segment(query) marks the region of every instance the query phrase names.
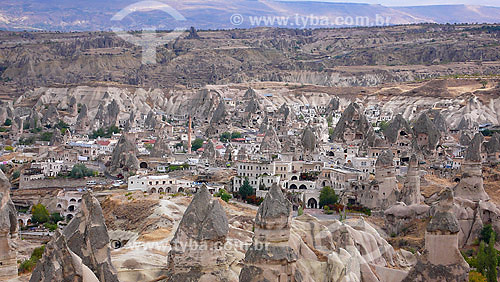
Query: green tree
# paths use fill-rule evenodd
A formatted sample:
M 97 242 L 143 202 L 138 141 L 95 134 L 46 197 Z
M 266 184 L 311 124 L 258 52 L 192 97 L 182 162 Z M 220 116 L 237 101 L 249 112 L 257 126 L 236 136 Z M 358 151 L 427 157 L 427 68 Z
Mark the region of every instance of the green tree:
M 32 253 L 30 258 L 21 262 L 20 266 L 19 267 L 19 272 L 24 273 L 33 271 L 37 263 L 41 258 L 43 254 L 45 249 L 45 245 L 42 245 L 42 246 L 35 248 Z
M 56 224 L 57 224 L 57 222 L 65 220 L 63 219 L 65 218 L 61 216 L 60 213 L 52 213 L 50 216 L 50 221 Z
M 488 282 L 497 282 L 497 270 L 498 260 L 497 256 L 498 256 L 497 252 L 494 246 L 496 241 L 494 232 L 492 231 L 490 235 L 488 247 L 486 253 L 487 254 L 486 267 L 487 272 L 486 273 L 486 277 Z
M 20 172 L 21 171 L 17 170 L 13 172 L 12 177 L 13 180 L 18 179 L 20 176 Z
M 12 124 L 12 120 L 7 118 L 4 123 L 5 126 L 11 126 Z
M 379 127 L 381 131 L 385 131 L 388 128 L 389 124 L 387 121 L 383 121 L 379 122 Z
M 326 205 L 332 205 L 337 203 L 339 199 L 334 190 L 334 189 L 329 186 L 326 186 L 321 189 L 319 197 L 319 203 L 320 207 L 324 207 Z
M 219 192 L 214 195 L 214 196 L 219 197 L 224 201 L 227 202 L 232 198 L 232 195 L 228 193 L 225 189 L 220 189 Z
M 242 137 L 242 134 L 239 132 L 235 132 L 237 131 L 231 133 L 231 139 L 240 138 Z
M 484 276 L 486 275 L 486 273 L 487 255 L 485 251 L 485 245 L 484 241 L 481 241 L 476 259 L 476 270 Z
M 41 141 L 45 141 L 48 142 L 52 139 L 53 133 L 54 132 L 44 132 L 40 134 L 39 138 Z
M 84 164 L 75 164 L 72 169 L 70 173 L 70 177 L 73 178 L 81 178 L 94 175 L 94 172 L 86 167 Z
M 231 133 L 229 132 L 225 132 L 221 134 L 219 139 L 220 141 L 225 143 L 228 142 L 231 137 Z
M 242 186 L 241 186 L 239 190 L 239 194 L 241 195 L 242 199 L 246 199 L 248 197 L 252 195 L 254 195 L 254 190 L 252 186 L 250 184 L 248 178 L 245 178 L 245 179 Z
M 491 224 L 488 224 L 484 226 L 480 233 L 479 238 L 480 241 L 488 242 L 490 241 L 490 237 L 492 234 L 495 238 L 495 241 L 497 236 L 497 235 L 493 229 Z
M 195 151 L 202 147 L 203 145 L 203 139 L 197 138 L 192 142 L 192 150 Z
M 47 222 L 50 220 L 50 216 L 48 211 L 44 205 L 40 203 L 35 205 L 32 208 L 32 217 L 31 221 L 34 223 L 38 223 L 42 224 Z

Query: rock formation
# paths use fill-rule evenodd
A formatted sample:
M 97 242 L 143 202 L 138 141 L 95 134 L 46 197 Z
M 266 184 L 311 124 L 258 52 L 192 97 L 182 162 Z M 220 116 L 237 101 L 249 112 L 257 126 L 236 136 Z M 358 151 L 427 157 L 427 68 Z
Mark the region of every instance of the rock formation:
M 384 228 L 388 234 L 394 234 L 399 235 L 405 230 L 409 230 L 417 221 L 424 220 L 428 219 L 430 215 L 430 207 L 424 204 L 417 204 L 407 205 L 403 202 L 398 202 L 397 204 L 392 206 L 384 211 L 384 219 L 385 223 Z
M 490 139 L 488 142 L 484 143 L 484 145 L 487 155 L 487 162 L 491 164 L 497 164 L 500 160 L 500 135 L 499 133 L 495 133 Z
M 80 111 L 77 117 L 76 123 L 75 125 L 75 129 L 77 132 L 86 133 L 90 128 L 90 121 L 88 115 L 88 109 L 86 104 L 83 104 L 80 109 Z
M 260 148 L 261 152 L 268 153 L 280 153 L 281 148 L 281 144 L 278 137 L 276 132 L 273 127 L 269 127 L 266 132 L 266 134 L 261 143 Z
M 488 200 L 489 197 L 485 191 L 483 185 L 481 149 L 483 138 L 482 133 L 477 133 L 471 142 L 466 152 L 464 162 L 461 167 L 462 172 L 462 176 L 458 185 L 454 188 L 455 196 L 464 199 L 475 201 L 484 200 Z
M 229 229 L 226 213 L 218 200 L 213 198 L 206 186 L 202 186 L 192 199 L 181 220 L 173 238 L 170 243 L 172 248 L 168 254 L 168 267 L 169 273 L 166 281 L 237 281 L 236 276 L 232 277 L 232 272 L 228 271 L 224 246 Z
M 17 212 L 13 203 L 10 197 L 10 191 L 11 185 L 7 178 L 4 174 L 2 170 L 0 170 L 0 280 L 2 281 L 17 277 L 17 260 L 16 245 L 15 241 L 18 236 L 18 231 Z
M 208 162 L 213 163 L 215 162 L 217 153 L 216 152 L 215 145 L 212 140 L 209 140 L 205 147 L 203 152 L 201 158 L 208 161 Z
M 67 245 L 71 251 L 80 257 L 84 265 L 88 266 L 94 273 L 99 280 L 103 282 L 118 282 L 116 271 L 111 262 L 110 251 L 110 241 L 102 210 L 100 205 L 97 199 L 88 192 L 82 196 L 82 202 L 79 212 L 66 227 L 63 234 L 67 241 Z
M 129 131 L 136 126 L 135 116 L 135 112 L 133 111 L 131 111 L 129 117 L 126 122 L 124 126 L 124 129 L 127 131 Z
M 436 147 L 440 140 L 441 134 L 439 130 L 436 126 L 430 119 L 426 113 L 422 113 L 417 120 L 413 126 L 413 148 L 418 151 L 426 155 L 433 154 L 431 153 L 435 152 Z
M 324 112 L 326 116 L 330 116 L 334 114 L 335 112 L 339 110 L 340 102 L 338 97 L 333 97 L 330 101 L 326 108 L 325 107 L 325 112 Z
M 419 163 L 417 158 L 415 154 L 413 154 L 410 159 L 406 180 L 400 195 L 400 201 L 405 203 L 407 205 L 419 204 L 421 196 L 420 189 Z
M 44 125 L 52 125 L 56 124 L 59 120 L 59 114 L 57 108 L 52 103 L 47 109 L 41 119 L 41 124 Z
M 330 138 L 333 142 L 345 143 L 355 141 L 361 142 L 370 136 L 374 136 L 374 131 L 372 125 L 368 121 L 365 115 L 362 107 L 357 103 L 353 102 L 345 109 Z
M 117 125 L 118 117 L 118 116 L 120 112 L 120 108 L 117 101 L 114 98 L 111 103 L 107 105 L 107 119 L 106 117 L 107 124 L 105 125 L 109 126 L 113 126 Z
M 61 132 L 60 129 L 54 127 L 53 132 L 50 142 L 50 146 L 57 146 L 63 144 L 65 140 L 64 141 L 64 137 Z
M 383 132 L 384 135 L 386 139 L 390 144 L 395 144 L 398 139 L 400 135 L 406 135 L 411 134 L 412 130 L 409 124 L 404 118 L 401 114 L 397 114 L 391 121 L 387 127 Z
M 418 262 L 403 281 L 453 281 L 464 282 L 468 281 L 469 266 L 464 259 L 461 254 L 458 247 L 458 240 L 459 224 L 452 210 L 454 201 L 452 189 L 446 189 L 439 195 L 439 203 L 433 216 L 427 227 L 425 235 L 425 253 L 420 257 Z
M 429 112 L 433 117 L 433 119 L 432 120 L 437 129 L 442 133 L 446 133 L 448 130 L 448 125 L 445 119 L 441 113 L 441 112 L 436 110 L 432 110 Z
M 135 144 L 124 134 L 123 134 L 117 144 L 113 151 L 113 152 L 109 167 L 107 168 L 109 173 L 117 175 L 118 174 L 126 174 L 129 172 L 136 172 L 139 168 L 139 162 L 137 158 L 137 149 Z
M 247 251 L 245 255 L 244 266 L 240 273 L 240 282 L 261 281 L 301 281 L 301 274 L 296 269 L 297 254 L 289 245 L 292 204 L 285 197 L 277 184 L 274 184 L 266 195 L 264 200 L 259 207 L 255 220 L 255 231 L 252 244 Z
M 395 174 L 394 160 L 394 156 L 391 150 L 382 151 L 377 159 L 375 166 L 375 180 L 372 185 L 372 189 L 375 194 L 371 200 L 370 208 L 378 208 L 383 210 L 387 208 L 396 203 L 399 191 Z
M 153 157 L 157 158 L 161 158 L 165 156 L 169 156 L 173 153 L 172 152 L 169 146 L 168 138 L 166 137 L 160 136 L 156 141 L 156 142 L 150 153 L 150 156 Z
M 106 281 L 108 280 L 99 280 L 95 275 L 82 261 L 82 259 L 69 249 L 64 235 L 57 229 L 51 241 L 45 246 L 45 250 L 42 258 L 38 262 L 30 278 L 30 282 L 42 282 L 65 281 L 100 282 Z
M 314 153 L 316 150 L 317 143 L 316 138 L 316 136 L 313 130 L 309 124 L 304 130 L 302 134 L 301 141 L 304 152 L 306 154 Z
M 221 123 L 225 119 L 227 114 L 226 109 L 225 102 L 222 100 L 221 100 L 218 105 L 214 113 L 210 122 L 213 126 L 215 126 Z
M 156 118 L 156 116 L 152 109 L 147 115 L 144 123 L 145 127 L 149 129 L 153 129 L 155 128 L 157 123 Z

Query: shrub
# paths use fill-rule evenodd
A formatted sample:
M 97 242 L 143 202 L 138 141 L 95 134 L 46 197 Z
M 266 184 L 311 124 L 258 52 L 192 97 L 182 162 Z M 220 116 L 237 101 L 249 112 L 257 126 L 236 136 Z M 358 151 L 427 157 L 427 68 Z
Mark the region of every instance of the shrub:
M 495 238 L 496 240 L 497 235 L 494 231 L 491 224 L 488 224 L 484 226 L 480 233 L 479 238 L 480 241 L 483 241 L 487 243 L 490 241 L 490 237 L 492 234 Z
M 4 123 L 5 126 L 11 126 L 12 124 L 12 120 L 7 118 Z
M 48 222 L 47 221 L 44 225 L 44 227 L 50 230 L 50 231 L 54 231 L 58 228 L 57 224 L 52 223 Z
M 240 194 L 243 200 L 244 200 L 248 197 L 254 195 L 254 193 L 255 193 L 253 188 L 250 184 L 248 179 L 247 177 L 244 181 L 243 185 L 241 186 L 239 190 L 239 194 Z
M 42 224 L 47 222 L 50 220 L 50 216 L 49 213 L 46 208 L 43 204 L 39 203 L 39 204 L 34 205 L 32 209 L 32 219 L 31 219 L 33 223 L 38 223 Z
M 35 268 L 36 264 L 41 258 L 44 252 L 45 248 L 45 246 L 40 246 L 42 247 L 35 248 L 32 253 L 29 259 L 26 260 L 22 262 L 21 263 L 18 270 L 21 273 L 31 272 Z
M 303 214 L 304 212 L 302 206 L 299 206 L 298 211 L 298 216 L 304 215 Z
M 213 195 L 216 197 L 220 197 L 223 201 L 228 202 L 232 197 L 232 195 L 228 193 L 225 189 L 221 189 L 215 194 Z
M 197 138 L 192 142 L 191 146 L 192 144 L 192 150 L 195 151 L 202 147 L 203 145 L 203 139 Z
M 328 186 L 326 186 L 321 189 L 321 190 L 319 198 L 320 202 L 319 203 L 320 206 L 331 205 L 336 204 L 338 201 L 338 197 L 335 193 L 334 189 Z
M 256 197 L 255 195 L 251 195 L 246 198 L 246 201 L 248 204 L 257 205 L 257 206 L 261 204 L 263 200 L 263 198 L 261 197 Z
M 487 282 L 486 276 L 485 278 L 481 273 L 475 271 L 471 271 L 469 274 L 469 282 Z
M 57 224 L 57 222 L 62 221 L 65 219 L 58 213 L 52 213 L 50 216 L 50 221 L 55 224 Z
M 81 178 L 91 176 L 93 176 L 95 172 L 89 169 L 83 164 L 75 164 L 72 169 L 70 173 L 70 177 L 73 178 Z

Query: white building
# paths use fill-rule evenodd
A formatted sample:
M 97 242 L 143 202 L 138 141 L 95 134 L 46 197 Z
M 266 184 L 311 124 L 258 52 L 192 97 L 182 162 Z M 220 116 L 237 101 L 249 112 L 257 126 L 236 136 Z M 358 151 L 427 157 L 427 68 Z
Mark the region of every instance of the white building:
M 128 191 L 141 191 L 151 193 L 174 193 L 191 191 L 195 191 L 196 186 L 193 182 L 172 178 L 168 175 L 136 175 L 128 178 Z

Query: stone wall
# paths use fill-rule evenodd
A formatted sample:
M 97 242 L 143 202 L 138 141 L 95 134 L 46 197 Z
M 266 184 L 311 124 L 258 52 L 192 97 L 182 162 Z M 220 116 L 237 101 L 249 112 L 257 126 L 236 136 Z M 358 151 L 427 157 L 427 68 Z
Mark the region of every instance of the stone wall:
M 81 179 L 61 178 L 56 179 L 41 179 L 37 180 L 25 181 L 21 179 L 19 185 L 19 189 L 32 189 L 53 188 L 55 189 L 60 188 L 81 188 L 86 187 L 87 181 L 95 180 L 97 182 L 106 180 L 103 178 L 91 178 Z

